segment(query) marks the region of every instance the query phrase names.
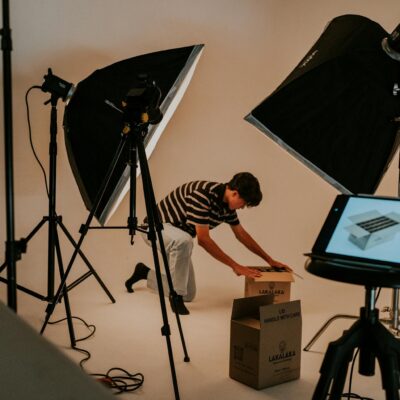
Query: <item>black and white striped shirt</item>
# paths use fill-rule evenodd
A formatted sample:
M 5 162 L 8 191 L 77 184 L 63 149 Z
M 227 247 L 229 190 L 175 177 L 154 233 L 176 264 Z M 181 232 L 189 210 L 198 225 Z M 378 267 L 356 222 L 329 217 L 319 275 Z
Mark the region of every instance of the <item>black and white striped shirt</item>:
M 158 208 L 162 222 L 167 222 L 187 232 L 194 237 L 196 236 L 195 225 L 208 225 L 211 230 L 223 222 L 233 225 L 239 224 L 239 220 L 235 210 L 230 210 L 227 205 L 223 200 L 226 184 L 206 181 L 194 181 L 181 185 L 171 192 L 158 204 Z

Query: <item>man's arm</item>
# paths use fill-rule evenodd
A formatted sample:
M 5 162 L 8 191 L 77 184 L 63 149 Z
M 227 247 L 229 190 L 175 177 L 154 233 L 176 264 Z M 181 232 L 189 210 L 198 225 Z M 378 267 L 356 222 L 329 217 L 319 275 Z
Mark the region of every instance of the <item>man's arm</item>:
M 198 244 L 202 247 L 211 255 L 216 259 L 224 264 L 228 266 L 239 276 L 243 275 L 254 278 L 262 275 L 259 271 L 251 269 L 237 263 L 223 251 L 209 235 L 209 227 L 206 225 L 196 225 L 196 232 L 197 236 Z
M 285 264 L 273 259 L 270 255 L 265 252 L 261 247 L 243 227 L 240 223 L 237 225 L 231 225 L 231 228 L 236 238 L 252 252 L 257 255 L 263 259 L 271 266 L 279 267 L 283 267 L 292 272 L 292 269 Z

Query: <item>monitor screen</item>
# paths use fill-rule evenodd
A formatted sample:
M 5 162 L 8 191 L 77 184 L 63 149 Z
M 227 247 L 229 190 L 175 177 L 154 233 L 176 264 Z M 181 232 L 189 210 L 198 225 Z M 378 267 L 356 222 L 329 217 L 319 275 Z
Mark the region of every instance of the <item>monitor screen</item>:
M 332 207 L 313 249 L 313 253 L 322 254 L 326 256 L 341 256 L 346 258 L 370 262 L 376 261 L 383 264 L 400 266 L 400 198 L 395 198 L 368 196 L 339 195 Z

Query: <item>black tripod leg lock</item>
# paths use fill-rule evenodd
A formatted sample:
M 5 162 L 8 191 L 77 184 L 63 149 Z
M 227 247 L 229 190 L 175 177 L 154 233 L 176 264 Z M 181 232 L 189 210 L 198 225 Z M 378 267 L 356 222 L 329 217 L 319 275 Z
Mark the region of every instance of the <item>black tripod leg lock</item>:
M 161 332 L 162 336 L 170 336 L 171 333 L 169 325 L 167 325 L 169 324 L 165 325 L 161 328 Z
M 18 241 L 10 242 L 9 242 L 6 247 L 6 254 L 8 251 L 12 253 L 17 261 L 21 259 L 22 253 L 26 253 L 27 247 L 27 242 L 28 241 L 23 238 Z M 6 256 L 7 258 L 7 253 Z
M 88 231 L 88 229 L 89 229 L 87 225 L 83 224 L 82 224 L 79 230 L 79 233 L 86 235 Z
M 25 238 L 21 238 L 18 242 L 17 240 L 17 256 L 19 260 L 20 258 L 22 253 L 26 253 L 27 249 L 27 240 Z

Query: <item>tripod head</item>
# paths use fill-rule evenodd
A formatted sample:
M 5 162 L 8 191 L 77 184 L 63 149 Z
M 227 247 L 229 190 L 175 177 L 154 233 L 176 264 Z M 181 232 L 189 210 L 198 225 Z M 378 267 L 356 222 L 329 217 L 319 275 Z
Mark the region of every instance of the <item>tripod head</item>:
M 122 103 L 123 107 L 124 118 L 127 125 L 144 129 L 151 124 L 157 124 L 162 120 L 163 115 L 159 108 L 161 99 L 161 91 L 154 81 L 150 80 L 147 74 L 142 74 L 138 76 L 138 84 L 127 93 L 126 97 Z

